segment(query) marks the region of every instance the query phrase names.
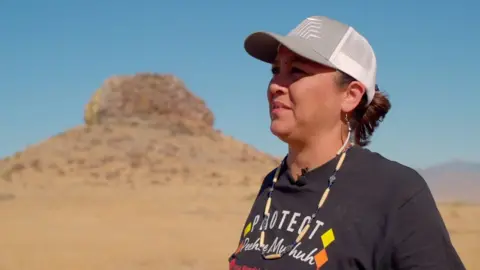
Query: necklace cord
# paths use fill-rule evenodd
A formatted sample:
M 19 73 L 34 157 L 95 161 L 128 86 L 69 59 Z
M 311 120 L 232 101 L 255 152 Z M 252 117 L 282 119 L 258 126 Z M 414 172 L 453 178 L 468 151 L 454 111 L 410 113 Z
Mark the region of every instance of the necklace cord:
M 302 241 L 303 238 L 311 227 L 311 223 L 316 217 L 319 211 L 323 206 L 327 199 L 331 189 L 336 179 L 336 174 L 340 169 L 344 163 L 347 151 L 352 147 L 347 147 L 349 142 L 350 132 L 344 144 L 341 148 L 337 153 L 336 157 L 340 156 L 339 159 L 334 170 L 334 171 L 328 180 L 328 185 L 320 199 L 316 211 L 309 217 L 311 217 L 307 223 L 298 235 L 295 240 L 282 251 L 278 253 L 270 254 L 265 254 L 265 247 L 266 229 L 269 217 L 270 217 L 270 210 L 272 202 L 273 192 L 280 173 L 281 169 L 286 163 L 286 156 L 281 163 L 276 170 L 270 187 L 268 193 L 268 197 L 266 202 L 263 216 L 260 228 L 260 243 L 261 253 L 264 259 L 268 260 L 272 260 L 282 258 L 285 254 L 289 252 Z

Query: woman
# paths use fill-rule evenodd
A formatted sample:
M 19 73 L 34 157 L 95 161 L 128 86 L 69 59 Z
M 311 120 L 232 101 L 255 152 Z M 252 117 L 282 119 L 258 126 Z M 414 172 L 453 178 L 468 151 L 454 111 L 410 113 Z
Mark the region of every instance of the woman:
M 451 242 L 447 231 L 427 184 L 416 171 L 363 148 L 369 143 L 371 135 L 390 109 L 390 101 L 379 90 L 376 84 L 376 61 L 374 52 L 366 39 L 351 27 L 323 16 L 308 17 L 286 36 L 264 32 L 253 33 L 245 40 L 245 49 L 251 56 L 272 65 L 272 77 L 268 89 L 272 133 L 288 144 L 288 154 L 281 164 L 266 176 L 242 231 L 239 247 L 230 258 L 230 269 L 436 269 L 465 269 Z

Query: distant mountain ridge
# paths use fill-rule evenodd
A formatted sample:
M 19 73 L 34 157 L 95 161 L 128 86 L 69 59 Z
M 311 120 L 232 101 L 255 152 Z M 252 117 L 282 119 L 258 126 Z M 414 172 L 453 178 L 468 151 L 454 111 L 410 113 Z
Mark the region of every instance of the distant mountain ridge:
M 480 203 L 480 163 L 458 160 L 453 160 L 422 169 L 417 169 L 418 172 L 424 177 L 437 200 L 444 202 L 459 202 Z
M 467 172 L 476 173 L 480 173 L 480 163 L 477 163 L 468 161 L 458 160 L 452 160 L 452 161 L 441 163 L 424 169 L 424 171 L 437 172 L 437 173 L 446 172 L 459 172 L 463 173 Z

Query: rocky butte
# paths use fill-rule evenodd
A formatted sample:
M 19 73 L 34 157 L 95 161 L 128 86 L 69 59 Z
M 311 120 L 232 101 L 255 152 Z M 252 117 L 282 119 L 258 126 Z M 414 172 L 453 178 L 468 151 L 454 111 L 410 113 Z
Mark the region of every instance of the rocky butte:
M 214 116 L 203 100 L 192 93 L 179 78 L 173 75 L 163 74 L 140 73 L 133 75 L 111 77 L 94 93 L 85 108 L 85 124 L 63 132 L 0 161 L 0 184 L 9 186 L 42 187 L 52 184 L 101 185 L 105 186 L 128 185 L 135 187 L 146 185 L 164 185 L 173 183 L 211 185 L 258 185 L 264 175 L 279 163 L 278 159 L 222 133 L 214 128 Z

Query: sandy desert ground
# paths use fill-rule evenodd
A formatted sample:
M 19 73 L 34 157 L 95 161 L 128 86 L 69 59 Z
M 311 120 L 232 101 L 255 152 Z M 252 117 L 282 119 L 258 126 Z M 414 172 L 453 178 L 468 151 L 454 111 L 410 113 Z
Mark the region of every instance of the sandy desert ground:
M 0 270 L 76 270 L 80 269 L 125 270 L 173 269 L 177 270 L 198 269 L 227 269 L 227 258 L 235 248 L 243 224 L 243 220 L 250 206 L 250 202 L 256 192 L 256 187 L 221 186 L 217 187 L 202 187 L 198 185 L 184 186 L 174 184 L 132 188 L 92 186 L 60 187 L 44 189 L 4 188 L 0 195 Z M 466 265 L 467 269 L 480 269 L 480 206 L 464 204 L 441 205 L 441 211 L 445 218 L 455 245 Z

